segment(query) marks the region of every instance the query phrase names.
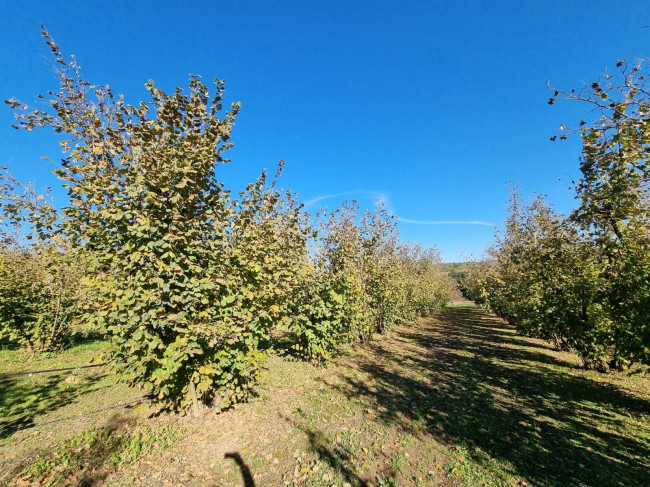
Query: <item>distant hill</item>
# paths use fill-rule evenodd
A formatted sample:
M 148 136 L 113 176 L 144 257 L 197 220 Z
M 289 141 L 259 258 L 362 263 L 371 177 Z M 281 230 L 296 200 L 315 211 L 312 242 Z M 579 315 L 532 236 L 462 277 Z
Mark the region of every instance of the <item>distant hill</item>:
M 457 274 L 465 275 L 469 267 L 469 262 L 452 262 L 450 263 L 443 263 L 441 267 L 451 275 L 454 276 Z
M 456 283 L 458 291 L 460 296 L 467 298 L 467 291 L 464 284 L 464 279 L 469 269 L 469 262 L 452 262 L 450 263 L 443 263 L 442 267 Z

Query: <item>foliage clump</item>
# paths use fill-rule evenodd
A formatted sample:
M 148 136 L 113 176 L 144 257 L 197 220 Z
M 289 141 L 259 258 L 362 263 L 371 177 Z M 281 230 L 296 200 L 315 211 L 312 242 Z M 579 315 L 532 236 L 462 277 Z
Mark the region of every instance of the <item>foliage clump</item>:
M 343 343 L 365 343 L 376 333 L 385 333 L 399 323 L 420 316 L 428 315 L 444 306 L 448 301 L 452 286 L 450 279 L 440 270 L 440 259 L 436 250 L 404 245 L 399 240 L 394 219 L 381 207 L 362 213 L 356 203 L 346 203 L 342 208 L 323 214 L 315 255 L 301 273 L 302 284 L 297 287 L 294 299 L 292 328 L 296 341 L 293 348 L 302 357 L 316 363 L 326 362 Z
M 590 123 L 582 121 L 576 131 L 584 142 L 580 164 L 582 177 L 573 187 L 580 205 L 566 218 L 550 209 L 539 196 L 525 206 L 514 195 L 505 229 L 488 255 L 488 261 L 475 265 L 468 280 L 474 298 L 487 306 L 528 334 L 551 340 L 560 348 L 572 348 L 578 351 L 587 367 L 603 370 L 624 368 L 635 362 L 650 363 L 650 96 L 646 86 L 647 79 L 640 64 L 618 61 L 619 76 L 608 75 L 578 91 L 554 90 L 554 96 L 586 103 L 600 113 L 600 118 Z
M 83 282 L 84 273 L 76 254 L 61 241 L 45 237 L 54 217 L 54 209 L 43 195 L 38 195 L 31 184 L 26 186 L 19 184 L 3 166 L 0 176 L 0 337 L 24 346 L 32 352 L 48 352 L 60 350 L 65 344 L 73 327 L 81 316 L 81 308 L 87 297 Z
M 79 306 L 81 299 L 82 288 L 81 283 L 82 277 L 81 270 L 73 255 L 65 253 L 51 246 L 42 245 L 30 248 L 20 247 L 0 247 L 0 335 L 24 345 L 33 352 L 43 352 L 59 350 L 66 342 L 73 326 L 80 316 Z

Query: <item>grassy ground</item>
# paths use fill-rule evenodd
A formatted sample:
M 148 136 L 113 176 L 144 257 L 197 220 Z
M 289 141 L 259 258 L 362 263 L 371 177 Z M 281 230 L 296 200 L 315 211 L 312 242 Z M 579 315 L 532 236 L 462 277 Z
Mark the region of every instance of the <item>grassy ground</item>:
M 26 384 L 20 400 L 7 399 L 4 383 L 0 403 L 3 424 L 0 454 L 3 469 L 44 455 L 42 437 L 55 444 L 63 434 L 70 437 L 68 450 L 83 451 L 77 438 L 90 428 L 103 427 L 113 414 L 100 411 L 106 402 L 138 424 L 149 424 L 147 445 L 164 444 L 164 448 L 151 447 L 137 455 L 128 455 L 134 447 L 123 447 L 103 463 L 101 481 L 111 485 L 149 485 L 246 486 L 293 485 L 322 486 L 371 485 L 380 486 L 455 485 L 650 486 L 650 377 L 639 371 L 606 375 L 583 370 L 574 354 L 554 351 L 541 341 L 519 337 L 501 321 L 470 305 L 448 307 L 436 317 L 402 325 L 387 337 L 368 346 L 347 350 L 327 368 L 316 368 L 280 357 L 271 357 L 258 398 L 219 415 L 207 414 L 200 421 L 161 415 L 146 420 L 116 402 L 138 401 L 136 392 L 115 384 L 111 377 L 92 376 L 67 384 L 63 376 L 56 383 Z M 158 423 L 172 423 L 183 436 L 170 441 L 160 437 Z M 95 464 L 86 452 L 77 465 Z M 51 428 L 52 415 L 63 416 L 57 427 Z M 6 360 L 0 354 L 0 372 L 5 372 Z M 39 409 L 40 401 L 53 402 L 54 406 Z
M 45 456 L 54 448 L 66 441 L 93 428 L 112 428 L 135 416 L 133 409 L 143 399 L 140 391 L 118 384 L 115 376 L 107 374 L 102 367 L 50 374 L 24 375 L 0 379 L 0 485 L 7 482 L 10 477 L 22 469 L 35 463 L 37 458 Z M 101 341 L 88 341 L 56 355 L 31 357 L 18 350 L 0 350 L 0 374 L 9 373 L 89 365 L 105 351 L 107 345 Z

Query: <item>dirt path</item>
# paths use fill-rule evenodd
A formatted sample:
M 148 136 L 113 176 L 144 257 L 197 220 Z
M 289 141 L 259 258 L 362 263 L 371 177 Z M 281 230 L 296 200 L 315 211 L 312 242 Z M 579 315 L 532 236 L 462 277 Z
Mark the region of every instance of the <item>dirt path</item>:
M 187 438 L 167 454 L 142 461 L 139 465 L 110 479 L 114 483 L 145 485 L 222 485 L 226 486 L 311 485 L 545 485 L 650 485 L 650 381 L 641 375 L 603 375 L 582 370 L 575 355 L 553 351 L 545 342 L 519 337 L 501 321 L 470 305 L 445 308 L 438 317 L 401 325 L 386 338 L 344 353 L 330 367 L 321 369 L 275 357 L 270 363 L 260 398 L 220 415 L 210 415 L 199 422 L 186 422 Z

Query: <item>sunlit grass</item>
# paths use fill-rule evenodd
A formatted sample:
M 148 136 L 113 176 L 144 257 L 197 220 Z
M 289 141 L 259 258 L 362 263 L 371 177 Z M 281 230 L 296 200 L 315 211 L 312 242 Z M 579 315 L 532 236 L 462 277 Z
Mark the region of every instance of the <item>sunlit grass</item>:
M 161 484 L 242 486 L 245 474 L 258 487 L 269 485 L 339 486 L 524 485 L 564 486 L 569 485 L 621 486 L 650 485 L 650 380 L 641 369 L 611 375 L 582 369 L 575 354 L 555 351 L 546 343 L 517 335 L 511 328 L 472 305 L 449 306 L 435 317 L 401 325 L 387 336 L 364 346 L 347 349 L 327 367 L 316 367 L 281 356 L 271 356 L 256 398 L 221 414 L 182 423 L 186 432 L 163 449 L 148 449 L 130 461 L 112 463 L 114 443 L 98 449 L 97 459 L 85 458 L 82 463 L 95 467 L 109 485 L 131 485 L 141 478 L 154 478 Z M 51 452 L 64 451 L 71 439 L 112 428 L 106 421 L 118 410 L 131 431 L 146 420 L 120 405 L 130 393 L 135 401 L 139 392 L 115 383 L 115 377 L 82 372 L 66 384 L 67 375 L 25 380 L 2 400 L 3 414 L 33 418 L 34 424 L 18 425 L 0 444 L 0 455 L 9 454 L 15 464 L 35 465 L 43 479 L 72 472 L 55 463 Z M 83 363 L 102 348 L 93 342 L 44 360 L 48 363 Z M 19 369 L 21 360 L 11 358 L 4 351 L 1 359 Z M 108 412 L 97 413 L 99 403 L 114 405 Z

